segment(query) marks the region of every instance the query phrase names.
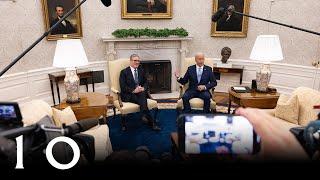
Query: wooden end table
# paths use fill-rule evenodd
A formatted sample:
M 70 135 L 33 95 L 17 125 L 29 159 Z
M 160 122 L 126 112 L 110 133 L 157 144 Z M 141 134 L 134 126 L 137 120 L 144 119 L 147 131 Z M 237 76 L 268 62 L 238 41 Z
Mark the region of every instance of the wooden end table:
M 54 84 L 53 86 L 54 82 L 56 87 L 58 98 L 58 102 L 61 103 L 60 97 L 59 82 L 63 82 L 65 77 L 65 72 L 63 71 L 64 72 L 60 72 L 49 74 L 48 74 L 50 82 L 50 84 L 52 95 L 54 105 L 56 105 L 55 98 L 54 89 Z M 93 71 L 81 70 L 77 70 L 77 75 L 78 75 L 80 80 L 85 80 L 85 82 L 87 93 L 88 91 L 88 80 L 91 79 L 93 92 L 95 92 Z
M 112 108 L 115 116 L 115 109 L 114 105 L 109 103 L 107 96 L 103 94 L 94 92 L 89 92 L 87 93 L 80 93 L 80 103 L 70 104 L 66 103 L 66 100 L 64 100 L 58 105 L 54 107 L 61 110 L 62 110 L 69 106 L 71 107 L 74 112 L 77 119 L 79 120 L 91 118 L 100 118 L 102 115 L 105 119 L 107 116 L 107 110 Z
M 244 67 L 243 66 L 239 66 L 233 65 L 233 66 L 229 68 L 227 67 L 214 67 L 213 70 L 214 73 L 236 73 L 240 74 L 240 85 L 242 84 L 243 74 Z
M 278 99 L 280 95 L 279 93 L 262 93 L 258 92 L 242 93 L 238 93 L 234 91 L 230 88 L 229 91 L 229 98 L 228 113 L 230 113 L 231 109 L 231 103 L 233 102 L 237 104 L 242 107 L 248 107 L 264 109 L 272 109 L 276 107 Z

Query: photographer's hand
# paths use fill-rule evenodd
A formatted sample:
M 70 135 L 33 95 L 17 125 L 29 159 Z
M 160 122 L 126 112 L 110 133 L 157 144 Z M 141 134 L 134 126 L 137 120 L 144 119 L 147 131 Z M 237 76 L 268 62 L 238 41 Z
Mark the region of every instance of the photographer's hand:
M 253 127 L 256 132 L 261 138 L 262 143 L 261 146 L 261 150 L 260 154 L 264 159 L 269 160 L 307 160 L 308 156 L 300 144 L 289 130 L 289 129 L 282 120 L 273 117 L 262 110 L 249 108 L 243 109 L 245 108 L 240 108 L 236 110 L 236 114 L 241 115 L 247 118 L 251 123 Z

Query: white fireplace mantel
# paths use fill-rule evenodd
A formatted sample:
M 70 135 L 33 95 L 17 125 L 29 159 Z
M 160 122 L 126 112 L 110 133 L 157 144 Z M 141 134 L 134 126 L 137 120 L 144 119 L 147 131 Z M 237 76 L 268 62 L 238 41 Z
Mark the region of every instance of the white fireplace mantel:
M 154 38 L 150 37 L 144 38 L 113 38 L 103 37 L 102 40 L 103 42 L 107 43 L 106 49 L 107 55 L 107 60 L 111 61 L 116 59 L 117 57 L 117 49 L 119 49 L 124 48 L 120 45 L 116 47 L 116 44 L 123 43 L 139 43 L 139 44 L 143 43 L 147 43 L 166 42 L 180 42 L 179 52 L 181 53 L 181 59 L 186 57 L 186 53 L 188 52 L 187 42 L 192 40 L 194 38 L 190 37 L 176 37 Z M 132 49 L 141 49 L 143 48 L 132 47 L 131 45 Z
M 188 51 L 189 53 L 188 47 L 188 43 L 194 38 L 190 37 L 174 37 L 154 38 L 150 37 L 142 38 L 115 38 L 103 37 L 102 40 L 106 45 L 106 57 L 107 61 L 113 61 L 120 58 L 129 58 L 130 55 L 134 53 L 138 54 L 142 60 L 170 60 L 172 67 L 172 72 L 179 70 L 181 66 L 181 62 L 186 58 Z M 177 88 L 177 84 L 175 80 L 174 75 L 172 75 L 172 89 L 174 92 Z

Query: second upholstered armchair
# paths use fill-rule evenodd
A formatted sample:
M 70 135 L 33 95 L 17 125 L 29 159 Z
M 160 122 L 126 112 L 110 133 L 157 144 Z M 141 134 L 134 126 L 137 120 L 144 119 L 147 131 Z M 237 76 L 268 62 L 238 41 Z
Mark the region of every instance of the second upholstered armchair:
M 121 120 L 122 126 L 125 126 L 126 122 L 126 117 L 128 114 L 135 113 L 140 111 L 140 109 L 139 105 L 134 103 L 128 102 L 122 102 L 120 94 L 121 91 L 119 79 L 121 70 L 122 70 L 129 66 L 130 64 L 129 58 L 127 59 L 118 59 L 113 61 L 109 61 L 108 65 L 109 69 L 109 71 L 111 94 L 114 99 L 114 105 L 116 109 L 120 111 L 121 115 Z M 158 101 L 152 100 L 149 92 L 147 102 L 149 111 L 150 110 L 155 110 L 155 118 L 157 115 L 158 107 L 157 102 Z
M 195 64 L 195 58 L 184 58 L 186 59 L 182 62 L 181 63 L 181 67 L 180 72 L 182 76 L 185 74 L 189 66 L 191 66 Z M 177 103 L 177 107 L 176 107 L 178 112 L 181 112 L 183 108 L 183 102 L 182 97 L 185 92 L 188 88 L 188 83 L 184 85 L 180 85 L 180 94 L 179 99 Z M 202 99 L 198 98 L 193 98 L 189 101 L 192 109 L 195 110 L 203 110 L 203 107 L 204 103 Z M 211 100 L 210 101 L 210 108 L 211 112 L 216 112 L 216 104 L 214 100 L 213 91 L 214 93 L 214 87 L 210 92 L 212 96 Z M 212 67 L 213 67 L 214 63 L 213 59 L 209 58 L 206 58 L 205 61 L 205 65 Z

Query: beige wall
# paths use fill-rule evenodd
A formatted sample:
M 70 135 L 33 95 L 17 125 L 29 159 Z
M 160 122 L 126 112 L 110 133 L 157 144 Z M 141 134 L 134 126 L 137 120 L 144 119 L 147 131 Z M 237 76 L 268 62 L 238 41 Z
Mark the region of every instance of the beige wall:
M 210 37 L 210 28 L 212 9 L 212 0 L 173 0 L 173 19 L 169 20 L 121 20 L 120 0 L 113 0 L 111 7 L 107 8 L 103 7 L 99 0 L 88 0 L 82 7 L 83 35 L 84 33 L 83 43 L 90 61 L 105 61 L 105 45 L 101 40 L 102 37 L 111 37 L 111 33 L 116 29 L 121 28 L 142 28 L 146 27 L 157 28 L 170 28 L 183 27 L 187 29 L 194 38 L 191 44 L 191 55 L 198 51 L 201 51 L 212 57 L 219 57 L 220 49 L 225 46 L 231 47 L 233 51 L 231 59 L 248 59 L 253 44 L 257 35 L 262 34 L 279 34 L 283 47 L 285 58 L 284 63 L 300 65 L 311 66 L 311 62 L 319 59 L 320 54 L 319 49 L 320 44 L 318 36 L 251 19 L 249 21 L 249 29 L 247 38 L 214 38 Z M 1 69 L 6 65 L 44 32 L 44 24 L 41 0 L 19 0 L 15 3 L 8 1 L 0 1 L 0 24 L 1 28 L 0 37 L 0 67 Z M 317 31 L 320 31 L 319 21 L 320 11 L 320 3 L 316 0 L 252 0 L 250 10 L 250 14 Z M 55 42 L 44 40 L 37 46 L 16 65 L 9 73 L 15 73 L 33 69 L 43 68 L 51 66 L 55 48 Z

